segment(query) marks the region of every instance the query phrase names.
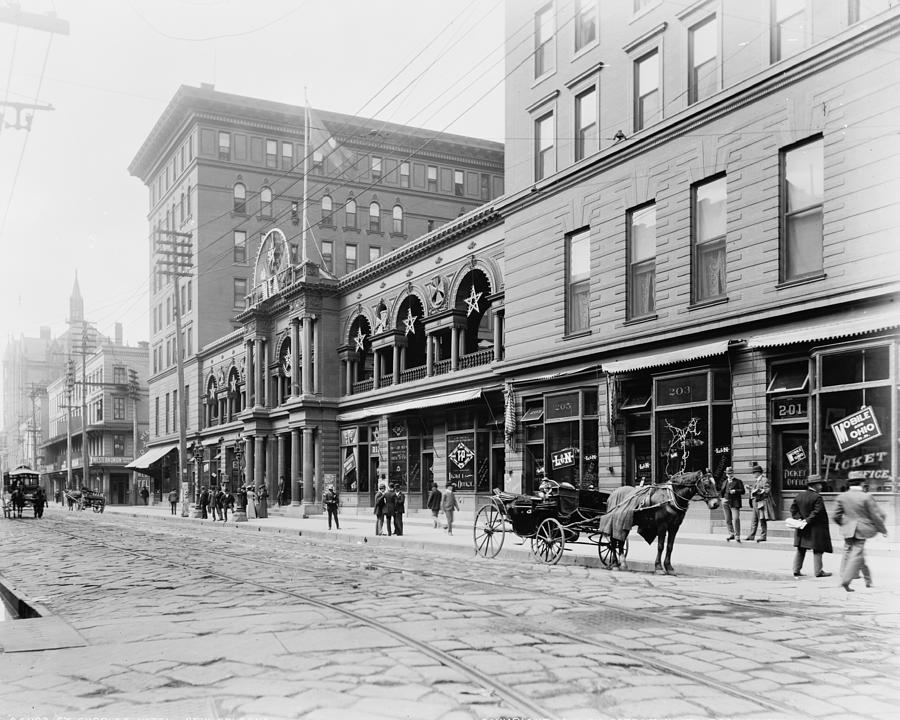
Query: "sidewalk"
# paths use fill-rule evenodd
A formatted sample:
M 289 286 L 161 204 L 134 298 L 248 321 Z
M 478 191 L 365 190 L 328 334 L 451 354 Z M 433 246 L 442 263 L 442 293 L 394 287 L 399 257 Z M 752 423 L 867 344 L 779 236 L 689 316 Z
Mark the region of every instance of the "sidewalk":
M 474 555 L 473 530 L 473 514 L 469 512 L 457 513 L 453 536 L 440 529 L 434 529 L 430 513 L 422 512 L 405 515 L 404 536 L 376 536 L 374 516 L 340 515 L 341 531 L 328 530 L 326 517 L 322 515 L 300 518 L 276 514 L 264 519 L 253 519 L 241 523 L 212 521 L 171 515 L 167 505 L 147 506 L 128 506 L 106 505 L 106 513 L 160 521 L 201 523 L 225 531 L 270 532 L 304 536 L 312 539 L 356 544 L 367 543 L 410 546 L 430 552 Z M 792 537 L 770 537 L 766 543 L 744 542 L 740 544 L 725 541 L 725 535 L 679 533 L 676 540 L 672 561 L 679 575 L 784 580 L 795 582 L 812 581 L 809 577 L 794 579 L 791 570 L 793 548 Z M 867 541 L 867 559 L 878 587 L 900 587 L 900 569 L 896 559 L 899 552 L 883 536 Z M 628 566 L 632 571 L 653 572 L 657 543 L 650 546 L 633 531 L 629 538 Z M 596 544 L 568 542 L 561 564 L 601 568 Z M 536 563 L 530 556 L 530 543 L 507 531 L 499 558 Z M 843 547 L 835 542 L 834 554 L 825 554 L 825 569 L 836 574 L 824 582 L 836 582 Z M 804 567 L 804 574 L 812 573 L 812 558 L 810 553 Z M 67 512 L 62 506 L 50 505 L 51 512 Z

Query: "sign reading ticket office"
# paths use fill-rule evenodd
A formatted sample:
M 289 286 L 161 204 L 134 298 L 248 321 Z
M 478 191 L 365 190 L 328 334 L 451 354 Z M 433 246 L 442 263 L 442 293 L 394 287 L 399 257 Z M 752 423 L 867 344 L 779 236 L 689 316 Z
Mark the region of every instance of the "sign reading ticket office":
M 831 428 L 838 444 L 840 453 L 858 446 L 883 435 L 871 406 L 866 406 L 859 411 L 843 418 L 832 424 Z

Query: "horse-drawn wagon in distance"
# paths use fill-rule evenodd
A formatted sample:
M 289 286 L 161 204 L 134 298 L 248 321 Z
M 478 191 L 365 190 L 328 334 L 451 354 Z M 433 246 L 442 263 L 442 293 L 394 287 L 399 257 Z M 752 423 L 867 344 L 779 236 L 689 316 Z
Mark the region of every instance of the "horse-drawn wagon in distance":
M 25 507 L 31 507 L 33 517 L 40 518 L 43 514 L 43 510 L 46 503 L 46 496 L 40 485 L 40 477 L 38 472 L 25 465 L 21 465 L 10 471 L 4 472 L 3 477 L 2 494 L 1 499 L 4 518 L 22 518 Z
M 67 505 L 70 511 L 74 509 L 83 510 L 90 508 L 95 512 L 103 513 L 106 502 L 103 494 L 83 486 L 78 490 L 66 490 L 64 494 Z

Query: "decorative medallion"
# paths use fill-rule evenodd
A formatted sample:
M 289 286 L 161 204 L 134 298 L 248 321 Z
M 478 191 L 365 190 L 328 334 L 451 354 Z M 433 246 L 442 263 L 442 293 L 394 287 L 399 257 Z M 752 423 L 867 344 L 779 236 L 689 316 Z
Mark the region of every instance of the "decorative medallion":
M 411 308 L 408 307 L 407 312 L 407 316 L 403 320 L 405 328 L 405 334 L 415 334 L 415 323 L 419 316 L 413 316 Z
M 465 299 L 465 301 L 468 307 L 467 313 L 467 317 L 471 315 L 472 312 L 480 312 L 479 301 L 483 294 L 480 292 L 476 293 L 474 284 L 471 289 L 469 297 Z
M 439 308 L 443 306 L 446 295 L 446 282 L 442 276 L 436 275 L 431 282 L 426 285 L 429 295 L 429 302 L 433 308 Z

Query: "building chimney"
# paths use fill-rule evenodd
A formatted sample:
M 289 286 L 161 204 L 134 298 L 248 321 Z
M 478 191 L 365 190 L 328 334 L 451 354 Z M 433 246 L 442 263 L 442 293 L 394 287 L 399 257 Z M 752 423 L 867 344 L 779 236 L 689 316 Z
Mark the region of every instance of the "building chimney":
M 114 330 L 115 336 L 115 345 L 123 345 L 123 328 L 122 323 L 116 321 Z

